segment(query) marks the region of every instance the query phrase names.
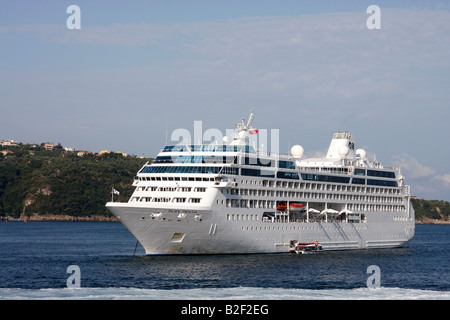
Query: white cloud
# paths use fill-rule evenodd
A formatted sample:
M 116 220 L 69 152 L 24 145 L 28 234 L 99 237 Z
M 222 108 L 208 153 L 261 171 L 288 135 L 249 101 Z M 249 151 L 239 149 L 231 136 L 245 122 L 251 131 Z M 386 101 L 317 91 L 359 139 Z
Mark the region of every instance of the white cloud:
M 69 30 L 63 25 L 32 25 L 0 28 L 0 37 L 35 37 L 43 42 L 76 45 L 126 47 L 133 49 L 147 47 L 171 53 L 174 57 L 171 62 L 181 62 L 182 67 L 178 71 L 183 79 L 187 76 L 207 79 L 240 91 L 250 93 L 265 92 L 292 96 L 294 92 L 304 100 L 325 102 L 362 98 L 367 101 L 380 96 L 405 95 L 411 87 L 418 86 L 422 82 L 410 78 L 411 66 L 437 65 L 441 68 L 449 67 L 450 43 L 450 12 L 385 9 L 382 13 L 382 29 L 373 31 L 366 28 L 367 13 L 333 13 L 313 15 L 243 18 L 220 21 L 207 21 L 188 23 L 156 24 L 113 24 L 105 26 L 83 26 L 81 30 Z M 354 108 L 341 104 L 339 108 L 330 108 L 332 113 L 353 112 Z M 380 112 L 387 111 L 388 106 L 378 105 Z M 406 110 L 407 106 L 397 106 Z
M 406 154 L 400 154 L 392 157 L 394 166 L 400 167 L 402 172 L 405 176 L 407 183 L 411 185 L 412 194 L 421 197 L 431 199 L 439 199 L 448 200 L 448 188 L 450 188 L 450 174 L 440 174 L 435 170 L 420 163 L 417 159 L 410 155 Z
M 445 174 L 443 175 L 436 175 L 434 178 L 439 181 L 446 187 L 450 187 L 450 174 Z
M 434 199 L 437 197 L 435 196 L 439 194 L 439 191 L 435 186 L 431 185 L 416 184 L 412 184 L 411 187 L 411 193 L 412 195 L 421 197 L 426 198 L 430 198 Z
M 406 177 L 411 179 L 424 178 L 431 177 L 436 171 L 419 163 L 417 159 L 407 154 L 401 154 L 399 155 L 395 155 L 392 157 L 394 166 L 401 168 L 402 172 Z

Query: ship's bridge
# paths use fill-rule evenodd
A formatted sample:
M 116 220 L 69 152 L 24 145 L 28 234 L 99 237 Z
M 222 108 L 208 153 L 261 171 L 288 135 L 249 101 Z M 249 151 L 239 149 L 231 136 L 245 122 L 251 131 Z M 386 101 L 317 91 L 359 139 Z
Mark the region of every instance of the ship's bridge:
M 196 145 L 179 144 L 175 145 L 169 145 L 165 146 L 161 152 L 189 152 L 187 153 L 196 152 L 237 152 L 252 153 L 256 153 L 255 149 L 251 146 L 247 145 L 224 145 L 206 144 Z

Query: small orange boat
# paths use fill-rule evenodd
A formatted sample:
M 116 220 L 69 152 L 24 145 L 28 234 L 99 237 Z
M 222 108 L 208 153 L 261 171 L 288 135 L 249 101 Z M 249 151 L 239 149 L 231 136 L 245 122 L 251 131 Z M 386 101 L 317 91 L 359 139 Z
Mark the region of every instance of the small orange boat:
M 304 208 L 304 204 L 302 203 L 295 202 L 291 202 L 289 205 L 290 210 L 302 210 Z

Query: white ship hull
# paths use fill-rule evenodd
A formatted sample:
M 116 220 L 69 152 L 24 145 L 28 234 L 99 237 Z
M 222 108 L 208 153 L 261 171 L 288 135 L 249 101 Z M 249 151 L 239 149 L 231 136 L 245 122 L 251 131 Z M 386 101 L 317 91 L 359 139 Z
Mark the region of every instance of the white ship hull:
M 157 207 L 149 208 L 134 206 L 123 203 L 109 203 L 107 207 L 126 227 L 136 238 L 144 248 L 147 255 L 198 254 L 237 254 L 260 253 L 288 253 L 290 241 L 308 242 L 319 241 L 324 250 L 344 250 L 374 248 L 385 248 L 402 247 L 410 241 L 414 234 L 414 211 L 410 206 L 410 217 L 396 218 L 391 213 L 375 212 L 367 215 L 368 223 L 322 222 L 305 223 L 301 222 L 272 223 L 257 221 L 230 221 L 226 219 L 226 213 L 218 209 L 208 210 L 197 209 L 191 210 L 182 210 L 174 208 L 165 208 Z M 262 215 L 262 209 L 247 209 L 257 214 Z M 159 216 L 153 217 L 152 212 L 161 212 Z M 185 217 L 179 218 L 180 211 L 186 213 Z M 228 212 L 243 212 L 232 209 Z M 195 216 L 200 214 L 201 218 L 196 220 Z

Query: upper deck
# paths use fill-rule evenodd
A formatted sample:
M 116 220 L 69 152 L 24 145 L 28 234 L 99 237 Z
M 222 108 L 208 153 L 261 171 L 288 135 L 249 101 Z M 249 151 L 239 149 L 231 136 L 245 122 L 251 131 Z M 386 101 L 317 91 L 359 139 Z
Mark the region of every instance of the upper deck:
M 281 158 L 276 154 L 260 153 L 251 146 L 215 145 L 176 145 L 172 146 L 166 146 L 151 165 L 146 165 L 140 170 L 138 175 L 157 174 L 200 174 L 246 176 L 323 182 L 381 186 L 398 187 L 398 180 L 401 176 L 400 171 L 392 167 L 386 168 L 379 165 L 367 165 L 367 162 L 347 161 L 332 159 L 311 159 L 300 160 L 288 155 Z
M 348 132 L 338 132 L 333 135 L 326 156 L 319 158 L 303 158 L 303 148 L 297 144 L 292 147 L 289 154 L 272 153 L 256 149 L 249 144 L 250 136 L 257 132 L 251 125 L 254 115 L 252 110 L 249 119 L 237 124 L 233 139 L 230 144 L 193 144 L 181 143 L 174 145 L 166 145 L 161 151 L 153 163 L 144 165 L 138 173 L 138 177 L 143 177 L 145 181 L 150 180 L 156 175 L 167 176 L 181 176 L 202 174 L 202 177 L 217 178 L 224 176 L 243 176 L 259 178 L 269 178 L 288 180 L 313 181 L 325 183 L 334 183 L 391 187 L 398 187 L 403 185 L 403 177 L 398 168 L 384 167 L 378 162 L 369 160 L 364 149 L 355 149 L 354 135 Z

